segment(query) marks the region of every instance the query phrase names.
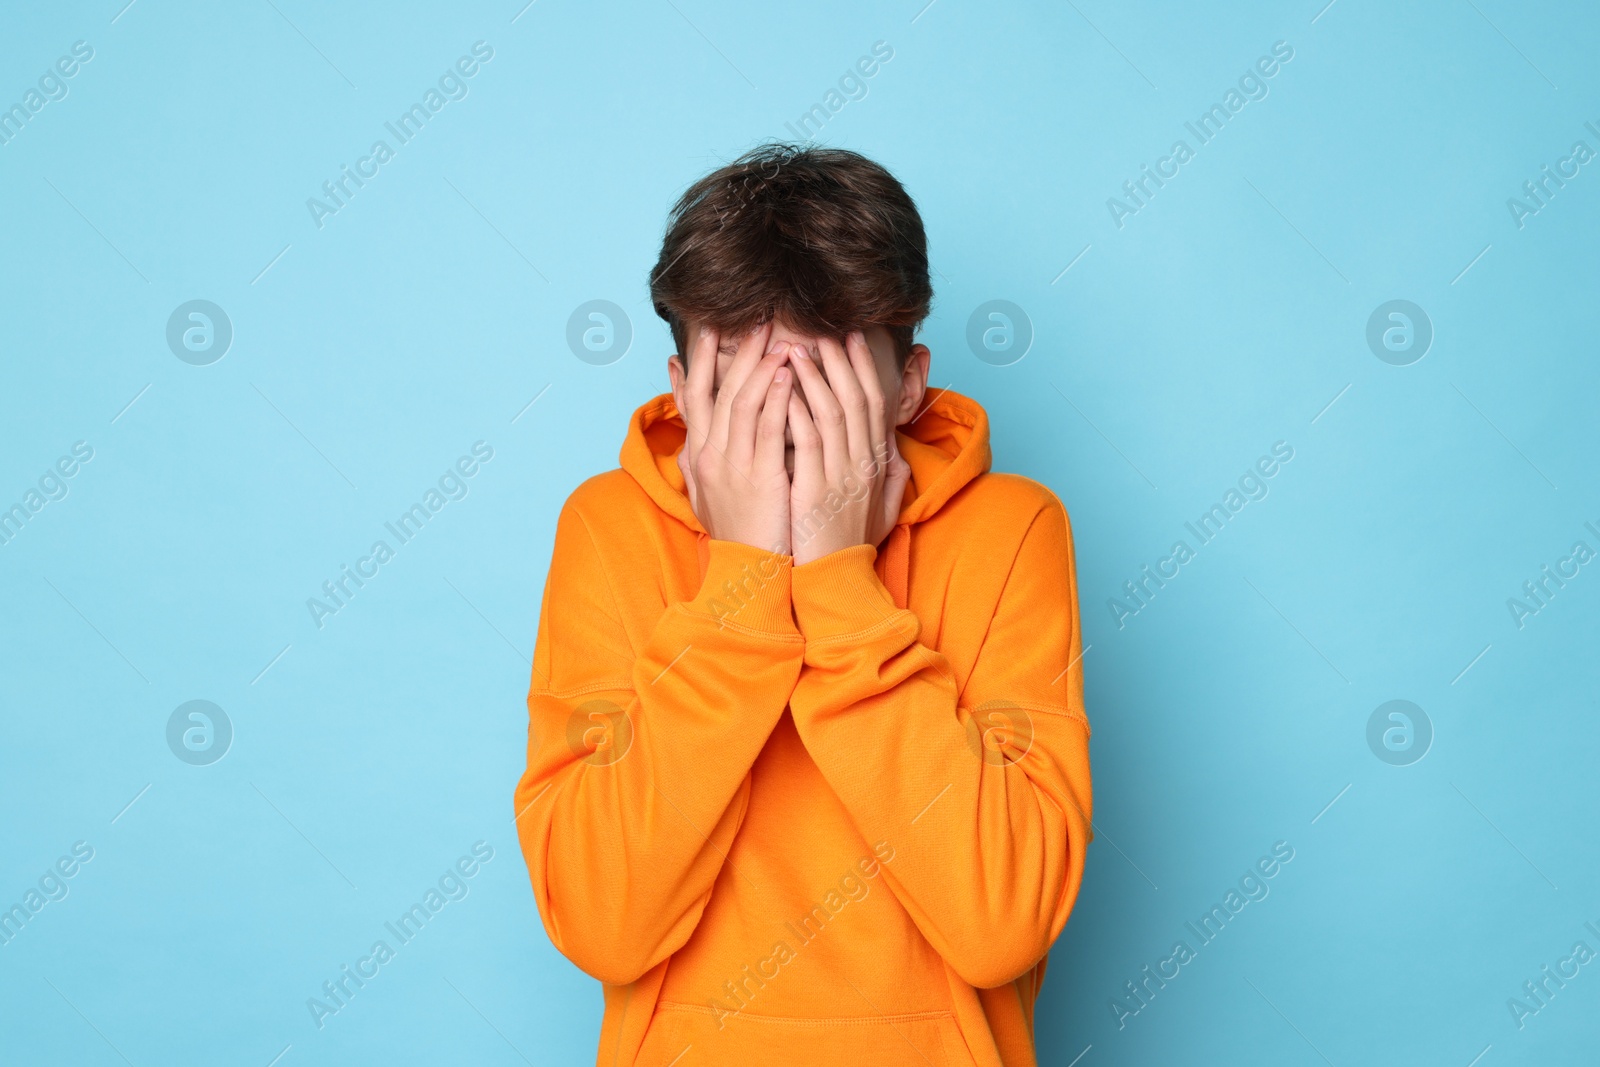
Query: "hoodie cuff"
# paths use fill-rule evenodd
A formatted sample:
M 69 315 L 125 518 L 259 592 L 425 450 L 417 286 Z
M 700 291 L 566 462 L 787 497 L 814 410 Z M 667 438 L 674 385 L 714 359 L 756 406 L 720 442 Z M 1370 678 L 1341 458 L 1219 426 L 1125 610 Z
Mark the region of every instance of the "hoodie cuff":
M 792 560 L 789 556 L 735 542 L 712 539 L 708 544 L 708 559 L 701 587 L 688 607 L 694 613 L 711 616 L 722 626 L 782 636 L 795 635 L 796 628 L 791 605 Z
M 874 546 L 864 544 L 836 551 L 821 558 L 794 568 L 792 574 L 794 610 L 799 629 L 808 642 L 858 634 L 882 624 L 900 610 L 874 570 L 877 551 Z

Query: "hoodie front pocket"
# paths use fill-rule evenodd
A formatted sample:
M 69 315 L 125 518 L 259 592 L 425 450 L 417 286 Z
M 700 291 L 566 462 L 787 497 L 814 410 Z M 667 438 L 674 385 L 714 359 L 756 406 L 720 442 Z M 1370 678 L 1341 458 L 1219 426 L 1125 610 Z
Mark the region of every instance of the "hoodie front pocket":
M 778 1062 L 789 1067 L 838 1067 L 842 1064 L 871 1063 L 875 1067 L 964 1067 L 971 1063 L 951 1014 L 943 1011 L 888 1015 L 814 1018 L 764 1016 L 745 1012 L 719 1012 L 707 1007 L 662 1001 L 637 1063 L 651 1067 L 716 1067 Z

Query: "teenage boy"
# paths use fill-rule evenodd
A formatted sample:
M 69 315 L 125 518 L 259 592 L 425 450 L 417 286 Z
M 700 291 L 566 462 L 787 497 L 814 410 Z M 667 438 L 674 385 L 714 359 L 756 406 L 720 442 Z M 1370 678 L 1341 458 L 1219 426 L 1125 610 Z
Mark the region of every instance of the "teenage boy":
M 1073 553 L 1068 516 L 1050 490 L 1018 476 L 991 473 L 987 415 L 976 402 L 943 389 L 925 404 L 930 351 L 912 340 L 932 301 L 923 225 L 911 197 L 886 170 L 851 151 L 765 146 L 694 184 L 675 206 L 650 286 L 678 347 L 668 366 L 672 390 L 635 411 L 617 469 L 584 482 L 560 512 L 531 677 L 529 766 L 515 793 L 516 821 L 546 933 L 561 952 L 604 985 L 599 1064 L 843 1064 L 1032 1066 L 1033 1012 L 1050 946 L 1065 924 L 1081 880 L 1092 811 Z

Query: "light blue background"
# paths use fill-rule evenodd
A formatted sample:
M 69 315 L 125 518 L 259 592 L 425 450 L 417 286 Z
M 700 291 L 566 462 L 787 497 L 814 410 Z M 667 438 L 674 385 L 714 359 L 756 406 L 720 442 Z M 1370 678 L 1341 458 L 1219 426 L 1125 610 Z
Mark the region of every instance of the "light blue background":
M 4 342 L 0 381 L 0 507 L 9 507 L 79 439 L 95 456 L 0 553 L 0 905 L 10 906 L 79 839 L 96 855 L 0 954 L 0 1061 L 33 1064 L 575 1063 L 592 1059 L 601 995 L 544 939 L 511 823 L 511 791 L 524 761 L 527 666 L 558 505 L 581 479 L 614 465 L 628 412 L 664 386 L 668 340 L 644 285 L 670 201 L 690 180 L 796 121 L 879 39 L 895 54 L 817 138 L 871 154 L 900 175 L 924 211 L 936 275 L 933 384 L 975 396 L 992 414 L 996 464 L 1051 485 L 1074 517 L 1100 835 L 1038 1008 L 1039 1057 L 1046 1064 L 1550 1064 L 1592 1059 L 1600 1033 L 1600 964 L 1589 965 L 1519 1031 L 1505 1003 L 1600 924 L 1596 563 L 1518 629 L 1505 602 L 1600 523 L 1595 410 L 1600 164 L 1590 164 L 1519 230 L 1505 202 L 1600 122 L 1599 21 L 1586 5 L 1492 1 L 1180 4 L 826 3 L 780 8 L 691 0 L 328 6 L 293 0 L 217 4 L 111 0 L 8 12 L 0 39 L 0 105 L 15 101 L 79 39 L 95 56 L 0 152 Z M 305 1003 L 479 839 L 495 854 L 454 901 L 319 1032 Z M 495 458 L 321 630 L 305 603 L 479 439 Z M 479 39 L 495 58 L 320 230 L 305 203 Z M 1295 457 L 1149 605 L 1119 629 L 1106 604 L 1280 439 Z M 1295 58 L 1121 230 L 1105 205 L 1280 39 Z M 1122 1030 L 1109 1004 L 1279 839 L 1296 858 Z M 1437 333 L 1425 359 L 1401 368 L 1376 359 L 1363 337 L 1373 308 L 1399 297 L 1423 306 Z M 632 349 L 608 367 L 580 362 L 564 341 L 568 314 L 589 299 L 613 299 L 632 317 Z M 996 297 L 1024 307 L 1036 336 L 1025 359 L 997 368 L 967 349 L 968 314 Z M 221 762 L 190 767 L 166 747 L 167 717 L 191 698 L 223 706 L 236 734 Z M 219 363 L 192 367 L 166 347 L 167 316 L 192 298 L 222 305 L 236 335 Z M 1399 697 L 1423 707 L 1437 734 L 1421 762 L 1391 767 L 1365 741 L 1372 709 Z

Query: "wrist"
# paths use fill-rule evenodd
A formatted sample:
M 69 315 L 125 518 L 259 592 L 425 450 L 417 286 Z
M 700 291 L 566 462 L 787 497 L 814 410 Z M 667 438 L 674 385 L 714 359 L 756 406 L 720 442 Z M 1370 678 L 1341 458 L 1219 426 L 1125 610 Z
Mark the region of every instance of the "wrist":
M 793 562 L 796 567 L 808 565 L 847 548 L 855 547 L 862 542 L 853 544 L 843 541 L 839 543 L 824 543 L 820 537 L 804 540 L 797 538 L 793 550 Z
M 867 545 L 868 541 L 862 523 L 846 521 L 846 515 L 829 513 L 823 505 L 801 515 L 791 528 L 792 555 L 796 567 L 809 564 L 846 549 Z
M 873 545 L 859 544 L 836 550 L 815 560 L 796 564 L 791 575 L 794 615 L 799 629 L 808 642 L 841 637 L 863 632 L 888 620 L 899 610 L 873 568 L 878 552 Z
M 785 512 L 776 516 L 761 515 L 753 522 L 748 516 L 717 516 L 710 513 L 701 520 L 709 536 L 715 541 L 740 545 L 753 551 L 770 556 L 790 556 L 791 542 L 788 516 Z
M 713 538 L 709 541 L 706 567 L 700 588 L 689 605 L 691 611 L 716 618 L 720 627 L 732 626 L 775 634 L 793 634 L 796 630 L 792 607 L 792 558 L 783 553 L 738 542 Z

